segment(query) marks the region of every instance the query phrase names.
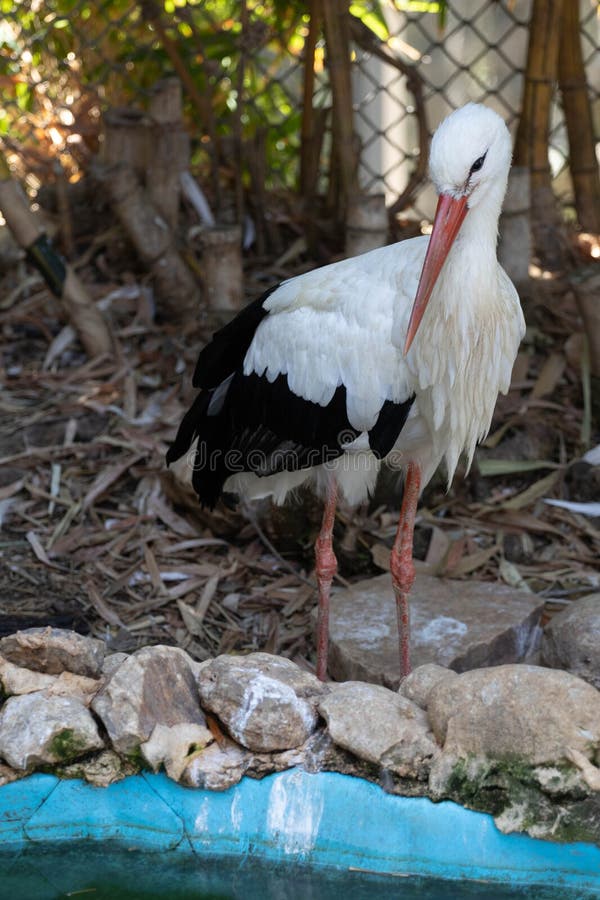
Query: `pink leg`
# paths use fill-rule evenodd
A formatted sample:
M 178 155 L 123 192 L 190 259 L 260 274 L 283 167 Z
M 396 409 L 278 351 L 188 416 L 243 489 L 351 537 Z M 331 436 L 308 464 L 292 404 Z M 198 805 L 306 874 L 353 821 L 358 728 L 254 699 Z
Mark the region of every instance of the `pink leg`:
M 394 591 L 396 599 L 398 623 L 401 669 L 401 680 L 411 672 L 410 657 L 410 635 L 409 594 L 415 578 L 415 570 L 413 560 L 413 536 L 417 504 L 420 492 L 421 474 L 417 465 L 411 462 L 407 468 L 402 506 L 396 536 L 392 550 L 390 564 Z
M 317 676 L 321 681 L 325 681 L 327 673 L 329 628 L 329 608 L 330 590 L 333 578 L 337 571 L 337 561 L 333 551 L 332 541 L 338 490 L 336 481 L 332 480 L 327 496 L 321 529 L 315 545 L 316 565 L 316 570 L 319 598 L 317 632 Z

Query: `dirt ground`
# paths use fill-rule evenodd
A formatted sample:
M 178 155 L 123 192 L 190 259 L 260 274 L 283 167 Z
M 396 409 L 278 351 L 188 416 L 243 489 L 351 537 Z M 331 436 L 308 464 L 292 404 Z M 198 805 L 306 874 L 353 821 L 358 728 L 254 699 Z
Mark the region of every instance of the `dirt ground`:
M 284 654 L 311 668 L 314 660 L 311 613 L 316 601 L 311 547 L 321 518 L 318 504 L 309 495 L 277 511 L 264 504 L 252 509 L 201 511 L 192 495 L 165 468 L 164 455 L 191 393 L 190 378 L 198 349 L 212 328 L 207 318 L 200 332 L 186 334 L 153 320 L 150 293 L 143 279 L 104 276 L 96 265 L 90 278 L 95 299 L 103 299 L 120 350 L 116 361 L 89 362 L 62 320 L 59 306 L 35 275 L 5 276 L 0 305 L 1 352 L 0 441 L 0 632 L 51 622 L 105 638 L 111 650 L 131 650 L 149 643 L 177 644 L 200 660 L 224 651 L 265 650 Z M 427 488 L 420 509 L 414 550 L 429 571 L 449 577 L 501 580 L 545 597 L 548 615 L 599 587 L 600 520 L 544 502 L 548 498 L 584 502 L 600 498 L 600 468 L 581 461 L 584 451 L 600 443 L 584 388 L 590 379 L 583 362 L 581 326 L 573 296 L 564 282 L 539 277 L 522 292 L 529 329 L 516 365 L 510 393 L 499 400 L 492 429 L 467 478 L 460 470 L 448 494 L 441 476 Z M 367 509 L 341 510 L 335 527 L 342 583 L 379 572 L 387 566 L 402 491 L 394 476 L 385 476 Z M 265 289 L 267 276 L 249 272 L 248 296 Z

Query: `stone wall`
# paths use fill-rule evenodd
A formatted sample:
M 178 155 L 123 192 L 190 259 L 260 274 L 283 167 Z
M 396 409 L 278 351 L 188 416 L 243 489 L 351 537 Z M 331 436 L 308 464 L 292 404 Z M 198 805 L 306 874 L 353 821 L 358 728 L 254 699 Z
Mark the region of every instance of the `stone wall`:
M 221 657 L 199 664 L 178 648 L 164 646 L 146 647 L 133 654 L 105 654 L 104 642 L 50 627 L 20 632 L 0 640 L 0 682 L 3 693 L 0 720 L 0 783 L 7 783 L 34 771 L 47 771 L 104 786 L 144 767 L 157 771 L 163 767 L 169 777 L 185 785 L 224 791 L 245 776 L 256 778 L 299 765 L 310 771 L 332 770 L 365 778 L 396 794 L 454 800 L 468 807 L 492 813 L 502 831 L 525 831 L 533 836 L 566 841 L 581 840 L 600 843 L 600 692 L 594 685 L 569 672 L 537 666 L 510 664 L 458 673 L 434 664 L 419 666 L 397 691 L 359 681 L 324 684 L 288 660 L 261 653 Z

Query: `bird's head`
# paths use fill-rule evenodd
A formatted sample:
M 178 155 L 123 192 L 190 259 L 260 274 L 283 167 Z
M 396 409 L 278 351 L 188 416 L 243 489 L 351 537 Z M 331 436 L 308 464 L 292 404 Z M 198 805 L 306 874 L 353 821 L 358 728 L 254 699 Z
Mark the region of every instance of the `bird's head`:
M 458 201 L 465 199 L 467 208 L 471 209 L 481 201 L 491 187 L 505 189 L 512 153 L 511 138 L 503 119 L 491 109 L 480 104 L 470 103 L 450 114 L 440 125 L 432 138 L 429 165 L 430 176 L 440 196 L 446 195 Z
M 442 122 L 433 136 L 430 155 L 430 175 L 439 196 L 432 231 L 411 314 L 404 349 L 406 354 L 413 340 L 440 272 L 452 245 L 468 212 L 485 201 L 486 196 L 494 195 L 497 214 L 505 192 L 512 151 L 510 134 L 502 118 L 492 110 L 479 104 L 470 103 L 455 111 Z

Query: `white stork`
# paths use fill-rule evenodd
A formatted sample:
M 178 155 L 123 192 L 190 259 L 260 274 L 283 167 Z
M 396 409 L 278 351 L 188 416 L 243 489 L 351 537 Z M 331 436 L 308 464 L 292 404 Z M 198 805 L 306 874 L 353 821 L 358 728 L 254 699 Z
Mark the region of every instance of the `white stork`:
M 200 353 L 193 384 L 202 390 L 183 419 L 166 461 L 172 462 L 194 447 L 192 483 L 202 503 L 212 507 L 224 491 L 238 493 L 250 499 L 270 496 L 281 504 L 289 491 L 308 481 L 326 501 L 322 525 L 316 544 L 316 571 L 318 584 L 317 675 L 326 678 L 330 587 L 338 566 L 331 543 L 336 504 L 340 495 L 351 505 L 363 502 L 373 490 L 382 460 L 389 459 L 405 471 L 404 497 L 391 559 L 391 574 L 397 604 L 402 677 L 410 671 L 408 598 L 415 576 L 412 554 L 413 533 L 418 497 L 440 463 L 445 461 L 449 485 L 462 452 L 470 465 L 476 445 L 488 432 L 498 392 L 507 392 L 524 324 L 517 292 L 496 258 L 497 227 L 511 160 L 511 137 L 502 119 L 487 107 L 470 103 L 450 115 L 437 129 L 431 144 L 430 175 L 439 197 L 431 236 L 410 239 L 285 280 L 242 310 Z

